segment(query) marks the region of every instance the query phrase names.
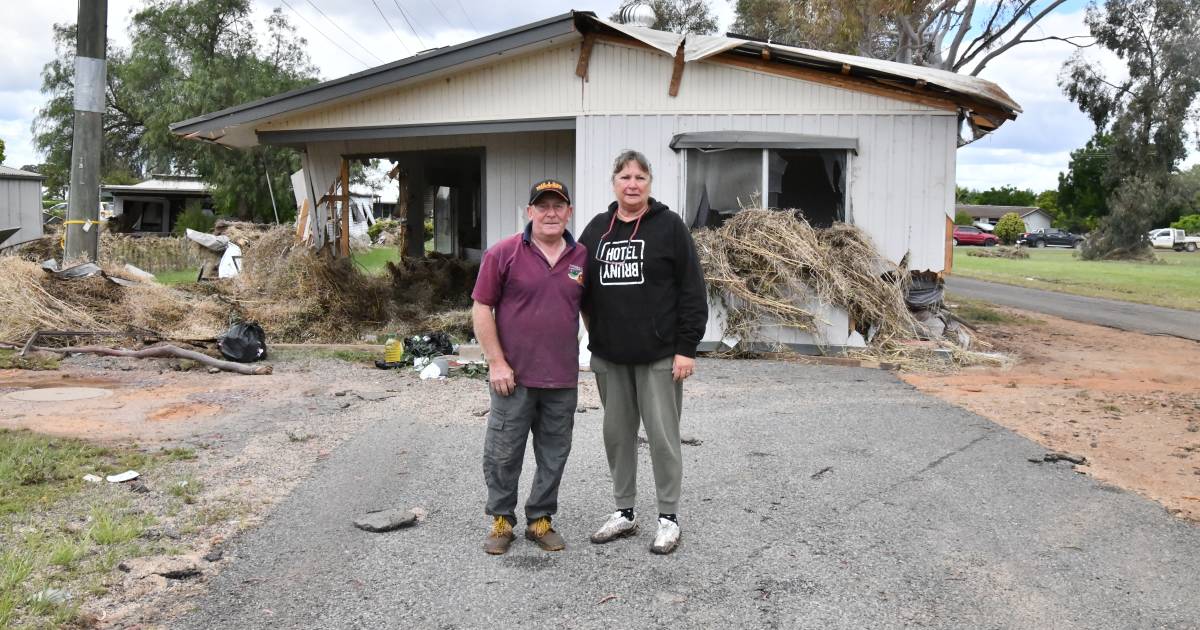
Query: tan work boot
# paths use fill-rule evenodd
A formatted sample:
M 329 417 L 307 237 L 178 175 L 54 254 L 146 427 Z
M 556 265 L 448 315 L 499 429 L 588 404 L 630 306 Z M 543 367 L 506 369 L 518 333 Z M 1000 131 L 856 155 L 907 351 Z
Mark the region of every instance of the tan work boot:
M 565 542 L 561 535 L 556 532 L 551 526 L 551 518 L 544 516 L 535 520 L 528 525 L 525 531 L 525 538 L 536 543 L 540 547 L 544 550 L 549 551 L 559 551 L 565 548 Z
M 484 549 L 486 553 L 493 555 L 501 555 L 507 552 L 511 544 L 515 537 L 511 523 L 503 516 L 495 516 L 493 524 L 484 544 Z

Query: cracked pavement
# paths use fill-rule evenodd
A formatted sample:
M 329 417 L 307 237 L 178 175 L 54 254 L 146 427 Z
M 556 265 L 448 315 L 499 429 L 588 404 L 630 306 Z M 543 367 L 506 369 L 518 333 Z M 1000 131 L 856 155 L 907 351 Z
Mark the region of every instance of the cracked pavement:
M 184 628 L 369 628 L 402 627 L 474 628 L 497 622 L 573 628 L 619 628 L 632 626 L 806 628 L 920 627 L 1200 628 L 1200 528 L 1170 517 L 1158 504 L 1076 473 L 1068 463 L 1030 463 L 1046 450 L 981 417 L 922 394 L 883 371 L 778 362 L 704 360 L 685 390 L 684 433 L 702 444 L 683 447 L 685 466 L 681 549 L 667 557 L 652 556 L 653 484 L 646 447 L 639 460 L 638 536 L 599 547 L 586 540 L 613 508 L 600 431 L 600 411 L 577 414 L 573 451 L 563 483 L 555 525 L 569 543 L 566 552 L 545 553 L 520 537 L 506 556 L 489 557 L 480 550 L 486 527 L 480 455 L 485 418 L 417 414 L 401 397 L 387 401 L 395 411 L 339 447 L 260 527 L 227 546 L 229 563 L 191 613 L 169 625 Z M 370 509 L 423 507 L 429 516 L 416 527 L 383 535 L 357 531 L 350 521 Z M 529 448 L 520 497 L 527 493 L 534 461 Z

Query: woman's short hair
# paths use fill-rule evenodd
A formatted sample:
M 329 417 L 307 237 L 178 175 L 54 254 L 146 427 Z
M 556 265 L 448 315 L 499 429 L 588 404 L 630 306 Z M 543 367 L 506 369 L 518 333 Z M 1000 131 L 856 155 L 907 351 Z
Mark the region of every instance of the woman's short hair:
M 652 182 L 653 176 L 652 170 L 646 157 L 640 152 L 633 150 L 625 150 L 617 156 L 614 165 L 611 179 L 615 179 L 615 176 L 621 171 L 631 162 L 635 162 L 649 177 Z

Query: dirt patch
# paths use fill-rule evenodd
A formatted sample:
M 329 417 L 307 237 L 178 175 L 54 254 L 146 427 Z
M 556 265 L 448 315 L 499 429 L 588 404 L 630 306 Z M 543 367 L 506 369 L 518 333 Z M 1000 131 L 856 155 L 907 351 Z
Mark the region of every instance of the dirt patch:
M 199 416 L 208 416 L 213 415 L 220 411 L 221 407 L 213 404 L 193 403 L 180 403 L 165 406 L 149 414 L 146 419 L 151 422 L 165 422 L 189 419 Z
M 1164 505 L 1171 513 L 1200 523 L 1200 343 L 1171 337 L 1142 335 L 999 307 L 1001 312 L 1037 320 L 1030 324 L 999 323 L 985 325 L 981 332 L 1000 350 L 1018 359 L 1012 368 L 969 368 L 953 374 L 902 374 L 902 378 L 919 389 L 988 418 L 1055 451 L 1086 456 L 1088 463 L 1075 468 L 1106 482 L 1135 491 Z

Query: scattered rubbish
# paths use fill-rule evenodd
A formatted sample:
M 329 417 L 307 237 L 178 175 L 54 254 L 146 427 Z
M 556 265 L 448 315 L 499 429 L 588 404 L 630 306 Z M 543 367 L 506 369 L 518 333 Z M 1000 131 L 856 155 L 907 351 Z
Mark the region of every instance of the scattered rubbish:
M 453 346 L 449 337 L 446 332 L 428 332 L 428 333 L 407 337 L 404 341 L 403 354 L 415 361 L 419 358 L 428 358 L 454 354 Z
M 125 272 L 144 282 L 154 282 L 158 280 L 155 275 L 145 271 L 131 264 L 126 263 L 123 268 Z
M 150 491 L 149 487 L 139 480 L 136 480 L 129 484 L 128 485 L 128 489 L 136 493 L 149 493 Z
M 218 360 L 198 352 L 187 350 L 168 344 L 163 344 L 137 351 L 95 346 L 77 346 L 60 348 L 38 347 L 37 350 L 67 354 L 97 354 L 107 356 L 113 356 L 139 358 L 180 358 L 215 367 L 225 371 L 229 371 L 247 375 L 267 375 L 273 373 L 270 365 L 253 367 L 227 361 Z
M 92 474 L 88 474 L 83 476 L 83 481 L 91 483 L 98 483 L 102 481 L 102 478 L 96 475 Z
M 353 521 L 354 526 L 364 531 L 375 533 L 382 533 L 392 531 L 397 529 L 410 527 L 416 524 L 418 520 L 418 515 L 415 510 L 390 509 L 370 512 Z
M 71 279 L 84 278 L 102 274 L 103 270 L 95 263 L 84 263 L 53 272 L 55 276 L 61 279 Z
M 484 417 L 490 412 L 490 408 L 481 408 L 471 413 L 475 417 Z
M 614 594 L 610 594 L 600 599 L 596 604 L 604 604 L 610 601 L 612 601 L 618 598 L 618 596 Z
M 420 369 L 419 375 L 422 380 L 427 380 L 443 378 L 449 374 L 449 366 L 447 361 L 442 358 L 428 359 L 427 362 L 423 361 L 421 365 L 415 366 Z M 421 359 L 416 360 L 421 361 Z
M 703 441 L 697 438 L 690 436 L 681 436 L 681 444 L 684 445 L 695 446 L 699 446 L 703 444 Z
M 265 339 L 265 333 L 260 325 L 255 322 L 243 322 L 232 326 L 218 341 L 218 347 L 222 355 L 229 360 L 241 363 L 251 363 L 265 359 L 267 355 L 267 349 Z
M 827 466 L 818 471 L 814 473 L 810 476 L 811 479 L 816 480 L 822 478 L 826 474 L 833 470 L 833 466 Z
M 224 253 L 230 242 L 229 236 L 218 236 L 193 230 L 189 228 L 185 230 L 185 237 L 197 243 L 208 250 L 218 254 Z
M 107 476 L 106 479 L 109 483 L 120 483 L 133 480 L 140 476 L 137 471 L 129 470 L 122 473 Z
M 403 366 L 404 348 L 402 342 L 390 335 L 384 345 L 384 360 L 375 362 L 376 367 L 380 369 L 395 369 Z
M 241 273 L 242 263 L 242 251 L 240 247 L 234 243 L 230 243 L 226 248 L 222 256 L 218 265 L 218 278 L 232 278 L 236 277 Z
M 65 603 L 71 599 L 71 594 L 65 590 L 50 588 L 46 588 L 32 595 L 32 601 L 39 603 L 46 603 L 54 605 L 60 605 Z
M 1062 452 L 1048 452 L 1040 458 L 1029 458 L 1029 462 L 1037 463 L 1065 461 L 1078 465 L 1085 465 L 1089 462 L 1085 456 L 1078 455 Z

